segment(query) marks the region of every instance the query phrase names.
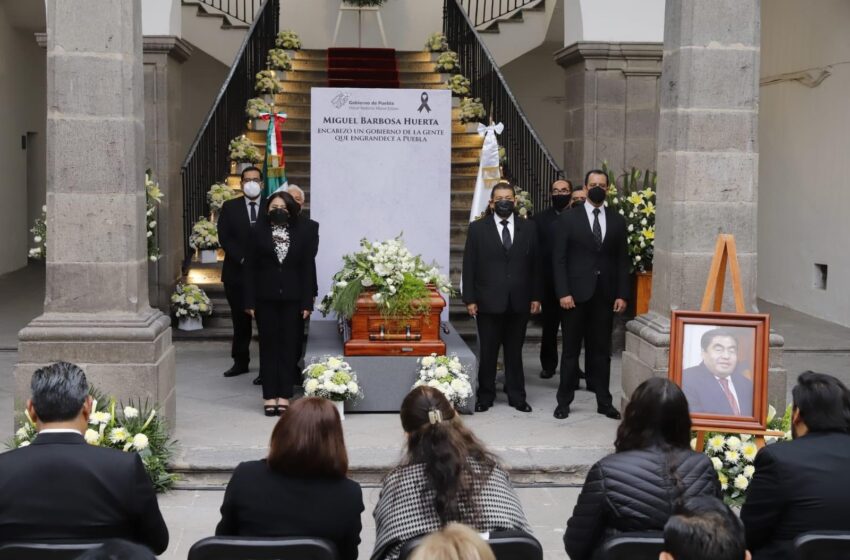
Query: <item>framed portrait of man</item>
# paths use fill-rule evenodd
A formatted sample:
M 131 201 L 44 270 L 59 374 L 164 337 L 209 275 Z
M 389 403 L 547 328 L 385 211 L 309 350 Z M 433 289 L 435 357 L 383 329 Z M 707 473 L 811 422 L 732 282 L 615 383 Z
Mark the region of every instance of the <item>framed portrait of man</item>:
M 769 316 L 762 314 L 674 311 L 672 316 L 669 378 L 681 387 L 687 398 L 692 419 L 696 425 L 718 428 L 765 429 L 768 355 Z

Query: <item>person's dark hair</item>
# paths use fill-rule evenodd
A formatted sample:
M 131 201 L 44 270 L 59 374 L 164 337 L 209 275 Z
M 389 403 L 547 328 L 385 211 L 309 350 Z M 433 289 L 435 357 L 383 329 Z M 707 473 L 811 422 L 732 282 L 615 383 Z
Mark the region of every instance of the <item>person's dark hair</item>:
M 845 385 L 838 379 L 828 374 L 806 371 L 799 375 L 797 382 L 792 391 L 793 408 L 799 411 L 800 416 L 810 432 L 850 432 L 850 393 Z
M 113 539 L 105 542 L 100 546 L 88 550 L 76 558 L 76 560 L 155 560 L 153 553 L 145 546 L 124 540 L 120 539 Z
M 574 186 L 572 182 L 572 181 L 569 180 L 564 178 L 559 178 L 554 181 L 553 182 L 550 188 L 554 187 L 555 183 L 562 182 L 563 182 L 567 183 L 569 191 L 571 192 L 574 190 Z
M 277 191 L 269 196 L 266 203 L 266 210 L 265 214 L 267 214 L 271 203 L 276 199 L 279 198 L 283 200 L 289 215 L 289 219 L 290 223 L 295 223 L 300 215 L 300 206 L 289 193 L 282 191 Z
M 475 516 L 477 496 L 482 484 L 487 480 L 498 461 L 460 420 L 455 410 L 440 390 L 426 386 L 420 386 L 412 390 L 405 398 L 402 404 L 400 414 L 402 426 L 407 435 L 407 452 L 401 466 L 422 464 L 429 489 L 433 491 L 434 507 L 442 525 L 453 521 L 474 524 L 474 519 L 467 519 L 460 507 L 462 503 L 466 506 L 464 510 Z
M 696 497 L 688 500 L 674 511 L 674 515 L 669 518 L 664 528 L 664 550 L 678 560 L 744 560 L 746 552 L 746 545 L 744 527 L 740 519 L 719 498 L 709 497 Z
M 491 189 L 490 200 L 493 200 L 496 190 L 511 190 L 514 195 L 516 195 L 516 189 L 514 185 L 507 181 L 502 180 L 504 181 L 500 181 Z
M 571 183 L 571 194 L 574 192 L 580 191 L 584 189 L 584 185 L 582 184 L 572 185 Z
M 38 369 L 34 372 L 31 379 L 31 399 L 37 415 L 44 422 L 56 422 L 72 420 L 78 416 L 88 396 L 89 388 L 85 374 L 79 366 L 66 362 L 58 362 Z
M 732 330 L 721 327 L 719 328 L 715 328 L 705 332 L 702 336 L 700 341 L 702 350 L 706 351 L 714 338 L 723 337 L 730 337 L 737 342 L 737 336 Z
M 263 179 L 263 174 L 261 169 L 255 166 L 249 166 L 242 170 L 241 174 L 240 175 L 240 179 L 243 183 L 245 179 L 245 173 L 251 171 L 255 171 L 259 173 L 261 182 Z
M 348 469 L 348 459 L 340 417 L 335 405 L 327 399 L 316 397 L 305 397 L 292 402 L 273 429 L 267 461 L 270 469 L 285 475 L 303 478 L 341 478 L 346 476 Z
M 604 176 L 606 180 L 606 186 L 610 185 L 609 184 L 609 179 L 607 173 L 600 169 L 592 169 L 586 173 L 584 181 L 584 185 L 588 185 L 589 177 L 593 174 L 599 174 Z

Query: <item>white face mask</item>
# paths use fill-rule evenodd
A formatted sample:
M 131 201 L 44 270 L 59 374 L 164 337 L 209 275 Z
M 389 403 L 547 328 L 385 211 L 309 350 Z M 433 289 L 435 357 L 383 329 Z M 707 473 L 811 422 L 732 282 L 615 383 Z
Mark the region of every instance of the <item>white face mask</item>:
M 261 192 L 261 187 L 259 183 L 255 181 L 249 181 L 243 185 L 242 189 L 245 196 L 250 199 L 254 199 L 260 196 Z

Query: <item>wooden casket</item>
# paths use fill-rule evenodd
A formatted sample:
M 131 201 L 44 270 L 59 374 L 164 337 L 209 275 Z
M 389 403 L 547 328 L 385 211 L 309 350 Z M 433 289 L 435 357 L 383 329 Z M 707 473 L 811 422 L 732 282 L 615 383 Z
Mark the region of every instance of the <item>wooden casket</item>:
M 350 337 L 344 344 L 344 356 L 425 356 L 435 353 L 439 355 L 445 354 L 446 346 L 440 337 L 441 324 L 440 315 L 446 304 L 445 300 L 435 288 L 430 287 L 430 311 L 428 315 L 417 316 L 407 319 L 386 318 L 382 316 L 378 307 L 372 299 L 372 292 L 362 292 L 357 302 L 355 312 L 351 319 Z

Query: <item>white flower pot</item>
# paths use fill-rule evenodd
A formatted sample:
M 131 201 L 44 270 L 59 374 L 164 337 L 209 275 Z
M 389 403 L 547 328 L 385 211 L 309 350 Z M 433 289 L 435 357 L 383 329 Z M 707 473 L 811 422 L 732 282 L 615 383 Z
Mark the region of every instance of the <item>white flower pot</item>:
M 253 130 L 258 131 L 264 131 L 268 130 L 269 124 L 269 120 L 267 120 L 256 118 L 258 119 L 253 119 L 253 123 L 252 126 Z
M 335 405 L 336 406 L 341 420 L 345 420 L 344 405 L 345 405 L 344 401 L 333 401 Z
M 203 329 L 202 319 L 199 317 L 181 317 L 178 321 L 178 329 L 185 331 L 195 331 Z
M 205 249 L 199 251 L 199 259 L 202 264 L 213 264 L 217 262 L 217 251 L 214 249 Z
M 466 133 L 477 133 L 479 124 L 479 122 L 475 121 L 473 122 L 469 122 L 464 124 Z

